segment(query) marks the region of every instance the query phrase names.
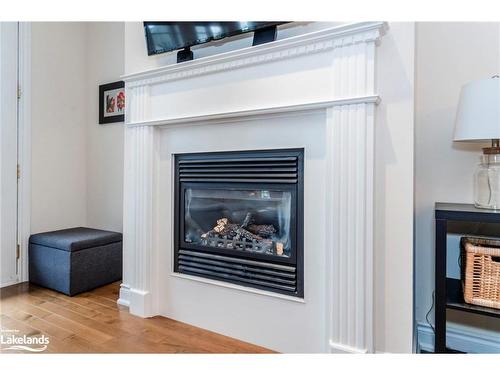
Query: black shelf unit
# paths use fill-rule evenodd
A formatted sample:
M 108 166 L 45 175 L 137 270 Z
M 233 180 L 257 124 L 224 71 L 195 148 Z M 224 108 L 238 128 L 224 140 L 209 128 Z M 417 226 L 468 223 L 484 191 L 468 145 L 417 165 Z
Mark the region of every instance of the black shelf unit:
M 480 209 L 471 204 L 435 203 L 435 349 L 435 353 L 447 353 L 451 351 L 446 347 L 446 310 L 450 309 L 462 311 L 467 313 L 478 314 L 500 319 L 500 310 L 496 309 L 478 306 L 465 303 L 463 299 L 461 280 L 448 278 L 446 272 L 447 248 L 447 236 L 453 224 L 460 223 L 500 224 L 500 211 Z M 483 233 L 480 232 L 470 233 L 475 235 L 482 234 L 491 236 L 500 237 L 500 225 L 497 230 L 489 228 Z

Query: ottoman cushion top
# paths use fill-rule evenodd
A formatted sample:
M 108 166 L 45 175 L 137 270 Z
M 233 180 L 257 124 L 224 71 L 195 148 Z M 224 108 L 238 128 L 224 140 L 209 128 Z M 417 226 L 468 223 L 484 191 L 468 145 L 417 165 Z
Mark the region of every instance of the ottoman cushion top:
M 66 229 L 36 234 L 35 234 L 30 237 L 30 243 L 41 245 L 67 251 L 75 251 L 109 244 L 122 241 L 122 234 L 120 233 L 95 229 L 82 227 Z

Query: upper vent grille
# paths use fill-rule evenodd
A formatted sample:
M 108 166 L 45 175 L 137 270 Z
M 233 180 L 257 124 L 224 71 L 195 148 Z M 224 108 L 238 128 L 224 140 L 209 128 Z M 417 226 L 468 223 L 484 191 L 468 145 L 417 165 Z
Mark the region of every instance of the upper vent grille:
M 226 157 L 216 157 L 209 154 L 201 155 L 191 155 L 185 158 L 181 155 L 177 159 L 178 164 L 179 178 L 180 182 L 242 182 L 279 183 L 290 183 L 294 184 L 298 182 L 299 156 L 280 156 L 275 153 L 273 155 L 256 157 L 232 157 L 226 153 Z M 289 149 L 286 155 L 290 155 Z

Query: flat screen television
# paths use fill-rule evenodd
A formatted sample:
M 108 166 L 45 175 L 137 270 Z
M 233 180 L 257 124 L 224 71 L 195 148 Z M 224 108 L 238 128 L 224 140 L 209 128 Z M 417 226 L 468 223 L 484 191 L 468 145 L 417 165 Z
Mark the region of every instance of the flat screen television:
M 148 55 L 153 55 L 186 48 L 197 45 L 243 33 L 274 28 L 274 34 L 276 26 L 286 22 L 205 22 L 201 21 L 189 22 L 168 22 L 146 21 L 144 24 Z

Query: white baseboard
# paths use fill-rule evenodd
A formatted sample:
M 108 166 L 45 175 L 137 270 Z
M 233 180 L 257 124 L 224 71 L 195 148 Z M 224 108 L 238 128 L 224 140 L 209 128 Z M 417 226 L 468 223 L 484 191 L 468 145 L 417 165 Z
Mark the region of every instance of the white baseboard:
M 365 354 L 369 352 L 365 349 L 361 349 L 341 344 L 337 343 L 334 342 L 330 340 L 329 344 L 331 353 L 346 354 Z
M 150 292 L 140 290 L 132 288 L 129 285 L 121 283 L 120 288 L 119 298 L 117 301 L 118 304 L 128 307 L 131 314 L 144 318 L 149 317 L 156 315 L 153 311 L 152 300 Z
M 500 334 L 494 333 L 490 333 L 486 331 L 448 322 L 447 325 L 447 333 L 446 337 L 447 347 L 459 351 L 469 353 L 500 353 Z M 423 323 L 417 323 L 417 335 L 418 351 L 422 351 L 434 352 L 434 334 L 432 329 L 429 324 Z
M 134 315 L 145 318 L 150 317 L 156 315 L 153 311 L 152 301 L 152 297 L 150 292 L 131 288 L 129 290 L 129 312 Z
M 117 304 L 127 307 L 131 306 L 130 305 L 130 289 L 129 285 L 121 283 L 123 284 L 120 285 L 119 298 L 117 301 Z
M 20 282 L 18 279 L 14 279 L 16 280 L 9 281 L 2 284 L 0 284 L 0 288 L 2 288 L 10 286 L 23 282 L 22 279 Z

